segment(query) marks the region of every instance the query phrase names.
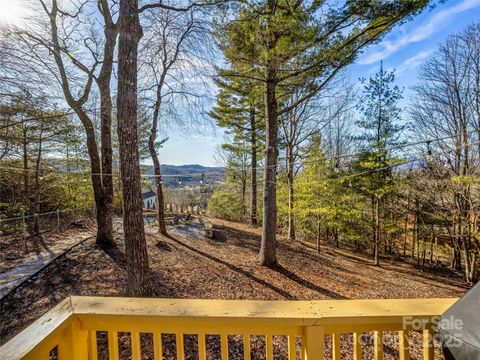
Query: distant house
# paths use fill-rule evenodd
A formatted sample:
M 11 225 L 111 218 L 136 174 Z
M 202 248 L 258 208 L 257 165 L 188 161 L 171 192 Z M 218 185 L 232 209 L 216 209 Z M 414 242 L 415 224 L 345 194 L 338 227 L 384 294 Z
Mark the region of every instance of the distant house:
M 157 196 L 155 192 L 151 190 L 143 190 L 142 193 L 143 207 L 146 209 L 156 209 L 157 207 Z

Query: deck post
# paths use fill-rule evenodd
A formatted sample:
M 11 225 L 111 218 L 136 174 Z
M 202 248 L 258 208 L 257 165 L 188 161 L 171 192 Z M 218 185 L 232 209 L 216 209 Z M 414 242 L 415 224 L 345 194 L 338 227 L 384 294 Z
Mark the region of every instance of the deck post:
M 304 329 L 302 342 L 303 350 L 303 360 L 324 360 L 324 338 L 325 334 L 323 326 L 306 326 Z
M 59 359 L 63 359 L 80 360 L 88 359 L 88 331 L 82 330 L 80 321 L 77 317 L 72 317 L 69 325 L 65 328 L 62 341 L 59 342 L 58 347 L 58 355 Z

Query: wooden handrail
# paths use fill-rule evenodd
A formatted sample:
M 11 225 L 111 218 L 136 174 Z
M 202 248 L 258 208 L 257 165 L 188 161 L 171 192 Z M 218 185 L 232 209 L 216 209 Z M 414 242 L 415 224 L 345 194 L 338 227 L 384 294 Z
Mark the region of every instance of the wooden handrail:
M 0 358 L 7 360 L 47 358 L 48 352 L 57 346 L 59 360 L 70 359 L 96 359 L 96 331 L 108 331 L 110 352 L 115 360 L 118 352 L 117 332 L 130 332 L 132 336 L 132 349 L 140 352 L 138 333 L 152 333 L 157 344 L 161 333 L 177 334 L 177 344 L 183 344 L 183 334 L 199 334 L 199 350 L 205 347 L 205 334 L 219 334 L 223 340 L 229 335 L 242 334 L 249 345 L 249 336 L 256 335 L 266 336 L 267 352 L 269 352 L 273 335 L 285 335 L 292 339 L 301 335 L 304 354 L 308 360 L 323 359 L 323 342 L 317 340 L 326 334 L 332 334 L 334 359 L 339 358 L 340 333 L 354 333 L 354 339 L 358 339 L 361 333 L 374 331 L 376 359 L 382 359 L 382 331 L 399 331 L 402 359 L 408 359 L 408 342 L 406 334 L 409 329 L 409 323 L 424 323 L 424 339 L 431 335 L 432 318 L 441 314 L 458 299 L 342 300 L 312 301 L 258 301 L 224 300 L 161 299 L 89 297 L 70 297 L 62 302 L 0 348 Z M 361 348 L 356 341 L 354 345 L 355 359 L 361 359 Z M 427 360 L 433 358 L 433 351 L 425 344 L 424 355 Z M 224 350 L 227 343 L 221 343 Z M 294 350 L 288 350 L 291 356 Z M 290 347 L 295 344 L 290 340 Z
M 28 355 L 33 351 L 40 348 L 51 349 L 57 345 L 55 341 L 59 332 L 69 325 L 73 310 L 70 297 L 61 302 L 29 326 L 0 348 L 0 358 L 5 360 L 24 359 L 29 359 Z

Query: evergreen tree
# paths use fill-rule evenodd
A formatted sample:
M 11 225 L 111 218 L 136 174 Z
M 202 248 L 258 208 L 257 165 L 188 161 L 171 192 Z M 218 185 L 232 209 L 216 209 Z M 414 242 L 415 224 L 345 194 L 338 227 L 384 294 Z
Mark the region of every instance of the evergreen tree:
M 263 107 L 260 101 L 261 89 L 253 82 L 247 79 L 241 79 L 219 78 L 216 83 L 220 90 L 217 96 L 217 103 L 209 115 L 216 121 L 218 125 L 229 129 L 228 132 L 234 136 L 234 144 L 231 144 L 232 150 L 231 155 L 236 154 L 240 156 L 247 155 L 250 161 L 249 167 L 250 183 L 250 223 L 255 226 L 258 222 L 257 217 L 257 178 L 258 154 L 262 148 L 262 138 L 264 133 L 263 116 Z M 233 171 L 241 171 L 241 168 L 237 169 L 230 168 Z M 246 190 L 242 185 L 242 191 Z
M 428 4 L 428 0 L 409 1 L 367 2 L 347 1 L 343 6 L 332 6 L 322 1 L 299 1 L 293 5 L 287 1 L 267 0 L 246 5 L 240 4 L 236 11 L 236 16 L 233 20 L 228 16 L 223 17 L 228 20 L 218 27 L 219 44 L 231 67 L 221 74 L 235 78 L 242 77 L 256 81 L 263 86 L 263 94 L 265 105 L 265 123 L 266 135 L 265 139 L 263 229 L 259 260 L 264 266 L 273 266 L 277 263 L 276 254 L 277 211 L 276 190 L 276 180 L 278 153 L 278 120 L 281 115 L 314 96 L 327 86 L 340 70 L 352 62 L 363 47 L 377 40 L 394 25 L 422 9 Z M 294 103 L 287 105 L 283 104 L 283 98 L 293 90 L 288 85 L 295 85 L 299 82 L 310 89 Z
M 236 137 L 235 137 L 232 143 L 222 145 L 225 161 L 227 182 L 240 185 L 241 203 L 241 212 L 242 220 L 246 220 L 246 200 L 247 182 L 249 178 L 249 166 L 248 162 L 249 156 L 249 147 L 246 142 Z
M 322 150 L 322 145 L 318 136 L 313 136 L 311 143 L 308 148 L 303 171 L 298 175 L 295 186 L 297 208 L 296 213 L 298 221 L 296 226 L 308 236 L 315 236 L 317 240 L 317 249 L 320 249 L 320 238 L 325 234 L 328 239 L 331 235 L 338 247 L 340 238 L 356 242 L 363 233 L 361 217 L 363 208 L 363 198 L 352 188 L 350 178 L 338 172 Z
M 357 190 L 369 198 L 371 203 L 372 239 L 375 265 L 379 265 L 379 245 L 381 238 L 385 239 L 385 233 L 382 233 L 380 221 L 381 215 L 384 211 L 384 198 L 393 191 L 397 185 L 397 181 L 392 176 L 392 166 L 399 163 L 389 148 L 399 145 L 399 137 L 404 127 L 397 124 L 402 110 L 397 105 L 402 96 L 402 90 L 393 84 L 395 80 L 394 71 L 389 72 L 384 70 L 382 62 L 379 71 L 369 80 L 362 79 L 363 86 L 363 94 L 359 99 L 358 108 L 364 117 L 356 124 L 364 131 L 358 138 L 364 151 L 353 165 L 354 171 L 362 174 L 354 178 Z

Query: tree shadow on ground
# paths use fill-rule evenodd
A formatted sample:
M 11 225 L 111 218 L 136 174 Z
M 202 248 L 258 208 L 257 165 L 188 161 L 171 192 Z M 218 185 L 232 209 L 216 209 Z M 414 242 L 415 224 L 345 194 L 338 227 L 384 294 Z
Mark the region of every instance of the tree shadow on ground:
M 212 255 L 202 251 L 194 248 L 177 239 L 170 235 L 168 238 L 172 241 L 181 246 L 206 258 L 210 260 L 220 264 L 254 281 L 263 286 L 268 288 L 289 300 L 296 300 L 297 298 L 288 292 L 271 284 L 266 281 L 239 267 L 229 263 Z
M 34 252 L 38 255 L 40 255 L 44 249 L 51 257 L 55 253 L 49 248 L 42 235 L 41 234 L 37 234 L 29 237 L 26 239 L 31 241 L 34 249 Z
M 114 244 L 108 247 L 99 247 L 99 249 L 103 250 L 118 266 L 126 268 L 127 264 L 126 255 L 124 251 L 117 246 L 119 245 Z
M 277 287 L 255 276 L 251 273 L 239 267 L 205 252 L 198 250 L 171 236 L 169 238 L 178 244 L 198 254 L 223 265 L 234 271 L 243 275 L 255 281 L 261 285 L 269 288 L 288 299 L 295 299 L 295 296 L 292 295 L 284 290 Z M 277 266 L 270 269 L 276 272 L 295 282 L 299 285 L 329 298 L 344 299 L 345 297 L 339 294 L 314 284 L 292 272 L 284 267 L 280 266 Z
M 334 261 L 334 256 L 343 256 L 343 254 L 329 254 L 312 252 L 315 251 L 309 247 L 304 245 L 304 243 L 299 241 L 295 242 L 290 242 L 283 240 L 279 240 L 277 250 L 280 257 L 282 254 L 295 254 L 296 259 L 300 256 L 308 260 L 320 265 L 327 269 L 334 271 L 343 278 L 348 280 L 352 274 L 358 274 L 360 273 L 353 268 L 347 269 L 337 265 Z M 225 226 L 218 227 L 225 233 L 228 238 L 226 242 L 231 245 L 248 249 L 255 253 L 259 251 L 261 236 L 248 231 L 235 228 L 232 228 Z M 289 257 L 284 259 L 287 263 L 291 260 L 291 255 Z M 364 264 L 368 263 L 365 259 Z M 214 229 L 216 230 L 217 226 L 215 225 Z M 344 274 L 343 276 L 339 274 Z
M 340 249 L 334 249 L 334 253 L 326 252 L 316 253 L 315 247 L 302 241 L 291 242 L 285 241 L 278 241 L 278 250 L 294 253 L 321 264 L 329 269 L 334 271 L 338 274 L 342 273 L 350 275 L 353 274 L 361 274 L 354 269 L 359 266 L 370 268 L 371 270 L 380 269 L 413 277 L 415 281 L 427 285 L 431 281 L 440 282 L 436 274 L 442 269 L 426 268 L 424 272 L 419 273 L 420 269 L 407 259 L 393 260 L 387 257 L 381 257 L 381 266 L 376 266 L 368 253 L 355 253 L 356 249 L 344 243 Z M 229 235 L 228 242 L 233 245 L 243 247 L 256 252 L 257 253 L 261 239 L 260 235 L 248 231 L 230 227 L 223 225 L 217 227 Z M 442 274 L 449 279 L 448 284 L 443 285 L 440 283 L 439 286 L 449 291 L 451 285 L 467 289 L 470 288 L 462 282 L 462 276 L 448 269 L 443 269 Z M 348 269 L 338 266 L 331 257 L 338 257 L 351 262 L 354 266 Z M 334 245 L 323 241 L 323 248 L 331 250 Z
M 413 280 L 426 285 L 431 285 L 432 281 L 436 282 L 438 287 L 450 290 L 452 285 L 466 289 L 470 288 L 465 284 L 461 275 L 456 272 L 449 269 L 428 267 L 423 271 L 413 263 L 406 259 L 395 260 L 385 257 L 380 257 L 380 265 L 376 266 L 373 262 L 369 263 L 366 259 L 364 261 L 361 257 L 341 251 L 339 255 L 359 264 L 365 261 L 365 265 L 375 269 L 397 273 L 403 275 L 407 275 L 413 278 Z M 448 279 L 448 283 L 440 283 L 438 275 L 440 272 L 445 279 Z
M 275 266 L 271 267 L 272 270 L 277 272 L 288 278 L 293 281 L 302 286 L 319 293 L 334 299 L 346 299 L 346 297 L 337 293 L 324 288 L 318 286 L 312 283 L 307 280 L 300 277 L 294 273 L 284 267 L 280 265 Z

